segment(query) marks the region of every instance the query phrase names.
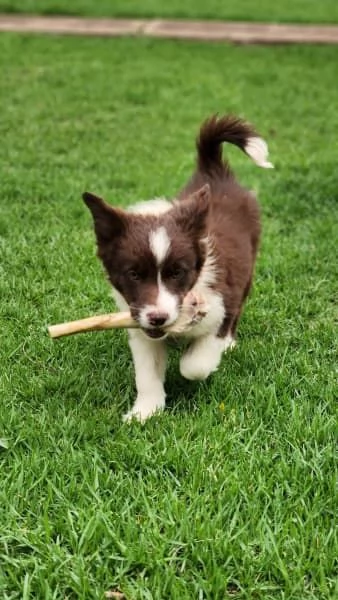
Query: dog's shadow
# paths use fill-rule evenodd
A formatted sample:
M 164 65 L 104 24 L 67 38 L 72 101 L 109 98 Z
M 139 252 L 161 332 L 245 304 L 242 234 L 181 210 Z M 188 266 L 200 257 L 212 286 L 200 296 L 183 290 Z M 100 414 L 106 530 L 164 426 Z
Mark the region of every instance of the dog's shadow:
M 173 347 L 169 343 L 168 359 L 168 363 L 165 381 L 166 399 L 166 406 L 170 411 L 181 412 L 190 413 L 194 411 L 198 408 L 200 401 L 200 393 L 205 388 L 206 384 L 200 381 L 193 381 L 185 379 L 180 373 L 179 362 L 183 352 L 182 347 Z

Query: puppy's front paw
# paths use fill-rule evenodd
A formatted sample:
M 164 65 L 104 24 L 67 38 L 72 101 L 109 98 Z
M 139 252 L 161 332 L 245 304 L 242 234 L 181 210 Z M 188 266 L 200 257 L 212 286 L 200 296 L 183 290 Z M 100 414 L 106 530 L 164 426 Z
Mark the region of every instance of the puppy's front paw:
M 213 372 L 218 368 L 224 348 L 224 340 L 214 335 L 209 335 L 194 341 L 182 357 L 180 363 L 180 372 L 186 379 L 193 380 L 204 380 Z
M 152 399 L 148 398 L 142 398 L 138 397 L 134 405 L 131 410 L 126 413 L 123 417 L 123 422 L 129 422 L 133 419 L 143 422 L 150 417 L 156 413 L 158 413 L 164 409 L 165 405 L 165 400 Z
M 214 361 L 202 360 L 200 356 L 188 352 L 182 356 L 180 363 L 180 369 L 181 375 L 185 378 L 189 380 L 203 380 L 207 378 L 212 372 L 216 370 L 218 366 L 218 362 Z

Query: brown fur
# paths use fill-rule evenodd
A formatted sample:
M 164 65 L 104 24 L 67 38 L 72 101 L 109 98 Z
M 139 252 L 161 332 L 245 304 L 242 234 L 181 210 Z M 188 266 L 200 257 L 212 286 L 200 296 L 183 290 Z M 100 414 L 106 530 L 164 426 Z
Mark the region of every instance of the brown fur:
M 258 135 L 251 126 L 237 118 L 228 116 L 220 119 L 214 116 L 202 124 L 197 143 L 197 169 L 190 181 L 178 196 L 182 202 L 206 183 L 210 185 L 211 196 L 206 228 L 216 255 L 218 277 L 215 288 L 222 293 L 226 310 L 226 316 L 218 334 L 223 337 L 229 332 L 234 336 L 243 304 L 251 288 L 254 267 L 260 236 L 260 218 L 258 204 L 253 193 L 240 186 L 237 182 L 227 162 L 222 161 L 221 145 L 224 140 L 239 146 L 243 151 L 248 137 Z
M 238 184 L 227 163 L 222 161 L 221 144 L 226 141 L 235 144 L 245 151 L 245 144 L 248 137 L 258 135 L 249 125 L 234 117 L 218 118 L 214 115 L 202 125 L 197 142 L 197 169 L 190 181 L 178 196 L 179 202 L 175 203 L 170 211 L 158 216 L 131 214 L 107 205 L 100 199 L 89 193 L 84 194 L 84 199 L 93 215 L 98 247 L 98 253 L 107 271 L 111 283 L 126 299 L 136 319 L 139 307 L 154 300 L 157 294 L 156 265 L 149 248 L 149 232 L 160 226 L 165 227 L 172 242 L 171 250 L 162 268 L 163 281 L 168 289 L 180 295 L 180 301 L 196 282 L 204 262 L 206 252 L 203 240 L 207 234 L 212 244 L 217 273 L 214 290 L 222 294 L 226 315 L 218 333 L 222 337 L 230 332 L 234 335 L 243 304 L 250 290 L 260 234 L 259 209 L 254 195 Z

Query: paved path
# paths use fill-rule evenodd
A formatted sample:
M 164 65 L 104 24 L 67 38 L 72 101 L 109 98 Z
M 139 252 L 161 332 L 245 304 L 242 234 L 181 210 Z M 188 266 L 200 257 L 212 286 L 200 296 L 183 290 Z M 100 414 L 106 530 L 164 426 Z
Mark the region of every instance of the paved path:
M 214 41 L 227 41 L 245 44 L 253 44 L 257 43 L 266 44 L 307 43 L 332 44 L 338 44 L 338 25 L 319 25 L 273 24 L 234 22 L 175 20 L 157 19 L 128 19 L 88 18 L 55 16 L 51 17 L 20 15 L 0 15 L 0 32 L 7 31 L 38 33 L 102 36 L 148 36 L 162 38 L 203 40 Z

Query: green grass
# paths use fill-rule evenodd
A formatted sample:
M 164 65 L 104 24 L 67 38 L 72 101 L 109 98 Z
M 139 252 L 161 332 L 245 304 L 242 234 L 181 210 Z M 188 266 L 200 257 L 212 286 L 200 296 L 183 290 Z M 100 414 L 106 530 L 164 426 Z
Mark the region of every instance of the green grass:
M 161 0 L 65 0 L 0 0 L 0 11 L 7 12 L 52 14 L 65 14 L 89 16 L 144 17 L 190 18 L 240 20 L 276 22 L 338 23 L 338 4 L 336 0 L 281 0 L 277 3 L 270 0 L 215 0 L 173 0 L 169 1 Z
M 336 247 L 338 90 L 336 85 L 337 47 L 244 47 L 122 39 L 100 40 L 2 35 L 0 58 L 1 122 L 0 310 L 1 320 L 0 438 L 7 440 L 8 449 L 0 449 L 0 596 L 4 599 L 99 599 L 107 589 L 120 589 L 129 600 L 201 599 L 326 600 L 336 598 L 335 470 L 334 441 L 337 415 L 334 401 L 336 353 L 334 330 L 337 271 Z M 254 290 L 240 325 L 238 349 L 225 357 L 218 372 L 202 385 L 182 381 L 177 369 L 178 355 L 172 352 L 167 382 L 169 410 L 143 425 L 121 423 L 121 414 L 131 405 L 135 393 L 131 361 L 124 332 L 95 333 L 52 342 L 46 335 L 46 324 L 111 310 L 109 290 L 95 253 L 90 216 L 80 199 L 81 192 L 88 188 L 121 205 L 160 194 L 173 195 L 190 175 L 194 160 L 194 138 L 201 120 L 214 111 L 230 111 L 249 118 L 268 140 L 275 171 L 260 170 L 236 149 L 227 149 L 241 182 L 257 190 L 262 205 L 264 232 Z

